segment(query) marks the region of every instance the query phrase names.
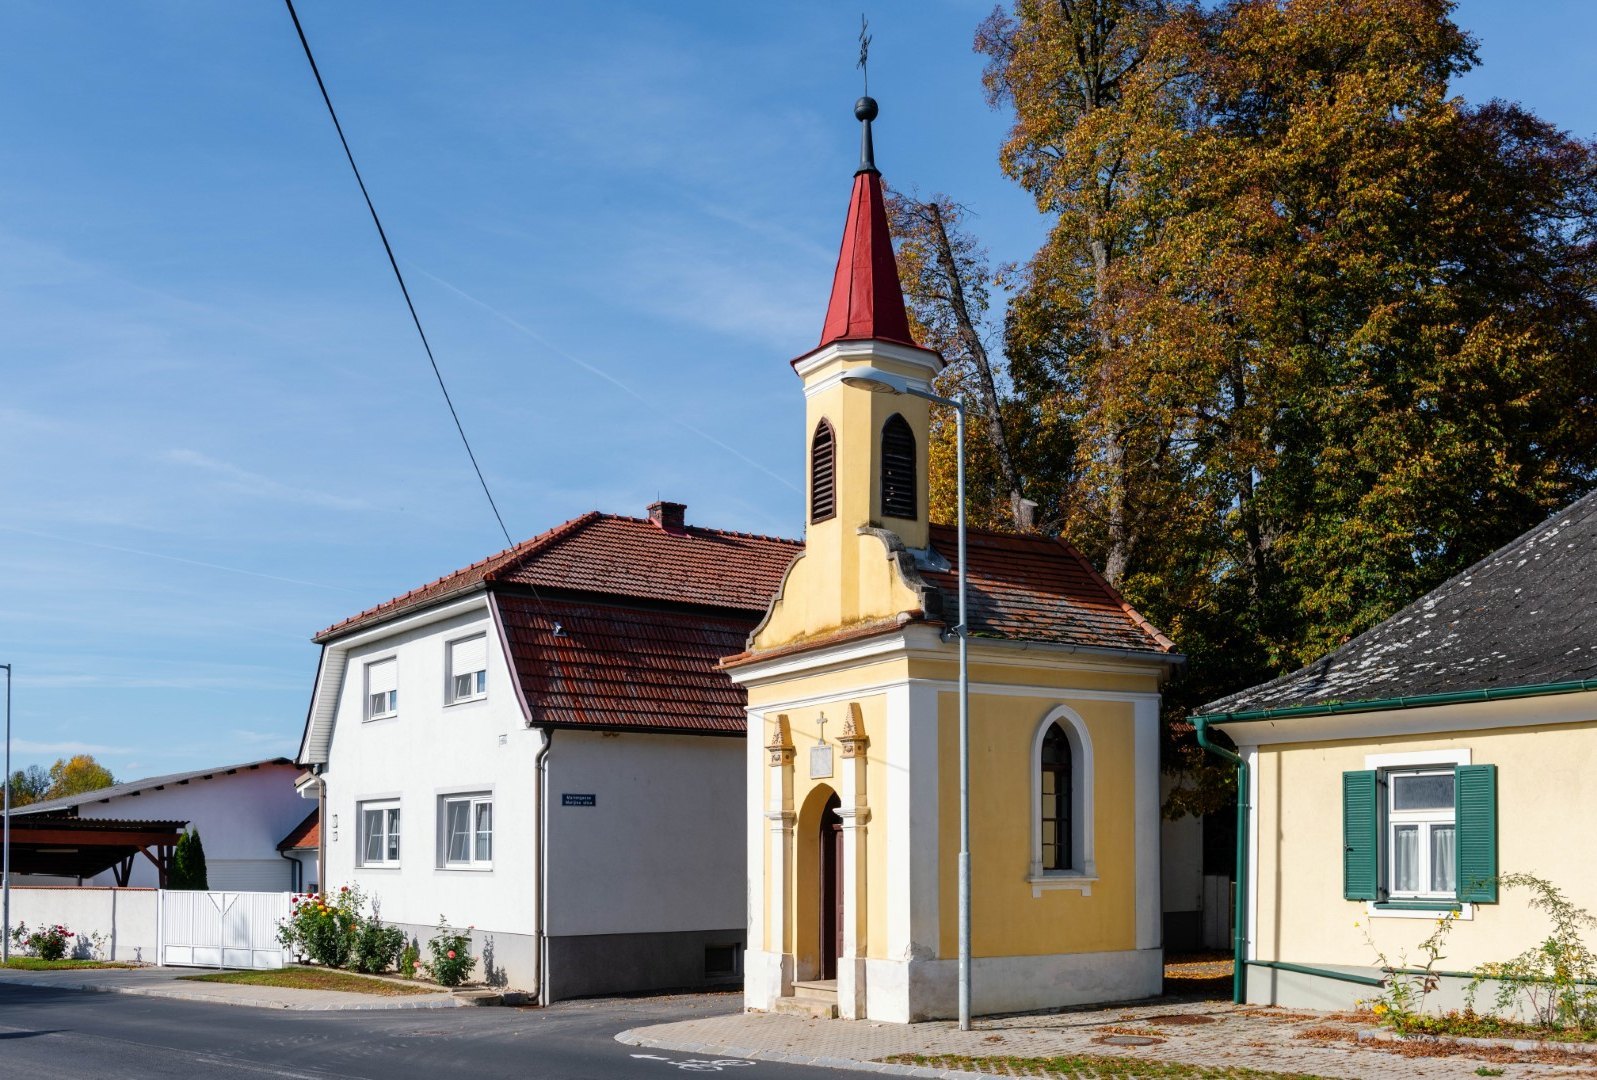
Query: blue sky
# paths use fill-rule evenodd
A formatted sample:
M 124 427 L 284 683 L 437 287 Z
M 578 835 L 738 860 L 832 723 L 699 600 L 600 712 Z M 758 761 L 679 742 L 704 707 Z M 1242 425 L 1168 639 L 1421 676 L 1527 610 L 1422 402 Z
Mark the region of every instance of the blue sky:
M 87 749 L 126 777 L 294 752 L 316 664 L 316 629 L 504 546 L 456 437 L 281 4 L 129 1 L 113 4 L 10 3 L 0 18 L 9 47 L 0 86 L 0 661 L 15 664 L 15 760 L 24 765 Z M 801 400 L 786 361 L 816 341 L 857 148 L 856 3 L 442 4 L 301 0 L 302 19 L 506 522 L 518 540 L 591 508 L 638 515 L 656 496 L 684 501 L 695 524 L 795 536 L 801 532 Z M 996 262 L 1025 259 L 1045 226 L 993 161 L 1007 119 L 985 107 L 970 41 L 986 0 L 872 4 L 878 159 L 890 183 L 949 193 L 972 208 Z M 1458 19 L 1481 38 L 1483 65 L 1460 85 L 1468 98 L 1517 98 L 1578 135 L 1597 135 L 1589 78 L 1597 50 L 1597 4 L 1468 0 Z

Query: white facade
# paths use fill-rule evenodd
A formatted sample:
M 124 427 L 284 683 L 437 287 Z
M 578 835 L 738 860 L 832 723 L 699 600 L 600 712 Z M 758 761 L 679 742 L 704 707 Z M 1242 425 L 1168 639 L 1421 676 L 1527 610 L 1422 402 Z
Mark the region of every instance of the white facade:
M 265 763 L 233 770 L 220 769 L 206 778 L 199 778 L 76 804 L 80 818 L 185 821 L 200 834 L 205 850 L 209 886 L 214 889 L 244 891 L 285 891 L 291 888 L 293 866 L 278 853 L 278 843 L 303 820 L 313 806 L 296 795 L 293 782 L 301 769 L 294 765 Z M 128 885 L 155 888 L 159 883 L 156 869 L 149 859 L 135 855 Z M 113 871 L 107 870 L 84 882 L 95 885 L 116 885 Z
M 378 904 L 383 920 L 403 927 L 423 948 L 442 915 L 456 927 L 473 927 L 474 951 L 483 963 L 474 977 L 552 997 L 701 983 L 721 959 L 740 954 L 744 938 L 745 870 L 740 818 L 744 795 L 741 738 L 545 729 L 530 726 L 488 597 L 479 595 L 347 636 L 327 645 L 302 758 L 315 761 L 317 740 L 325 740 L 323 842 L 326 864 L 325 891 L 356 883 Z M 482 642 L 487 675 L 464 686 L 450 662 L 475 656 L 473 638 Z M 547 869 L 540 850 L 545 839 L 540 757 L 548 773 Z M 452 834 L 449 804 L 457 799 L 471 835 Z M 541 943 L 547 936 L 549 975 L 542 980 Z M 488 807 L 492 826 L 480 830 L 482 807 Z M 397 808 L 397 841 L 389 836 Z

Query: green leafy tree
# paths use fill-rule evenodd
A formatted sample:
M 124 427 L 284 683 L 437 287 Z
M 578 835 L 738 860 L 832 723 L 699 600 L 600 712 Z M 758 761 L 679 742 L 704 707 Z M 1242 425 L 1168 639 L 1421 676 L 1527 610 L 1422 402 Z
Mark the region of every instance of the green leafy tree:
M 175 848 L 171 867 L 169 871 L 167 887 L 174 890 L 208 890 L 209 884 L 203 844 L 197 830 L 191 828 L 182 835 Z
M 79 754 L 66 759 L 58 759 L 48 770 L 49 786 L 44 798 L 51 799 L 66 797 L 90 792 L 114 785 L 116 781 L 110 770 L 100 764 L 90 754 Z

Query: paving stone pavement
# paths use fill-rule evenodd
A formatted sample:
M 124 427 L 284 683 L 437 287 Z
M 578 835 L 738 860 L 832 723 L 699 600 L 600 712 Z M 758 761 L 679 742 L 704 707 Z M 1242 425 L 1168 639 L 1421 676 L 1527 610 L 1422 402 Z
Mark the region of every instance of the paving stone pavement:
M 903 1054 L 1040 1057 L 1076 1054 L 1133 1058 L 1211 1066 L 1244 1066 L 1252 1069 L 1338 1078 L 1412 1078 L 1416 1080 L 1473 1077 L 1479 1068 L 1502 1069 L 1502 1077 L 1597 1077 L 1597 1057 L 1556 1053 L 1539 1062 L 1528 1056 L 1470 1049 L 1446 1056 L 1410 1056 L 1415 1048 L 1356 1042 L 1356 1033 L 1371 1026 L 1370 1019 L 1350 1015 L 1233 1005 L 1228 1002 L 1162 1001 L 1131 1006 L 977 1019 L 971 1032 L 960 1032 L 952 1021 L 902 1025 L 866 1021 L 822 1020 L 762 1013 L 733 1014 L 633 1029 L 615 1037 L 620 1041 L 640 1046 L 720 1056 L 751 1057 L 909 1076 L 974 1077 L 976 1073 L 880 1063 L 881 1058 Z M 1116 1034 L 1139 1034 L 1160 1040 L 1148 1046 L 1110 1046 L 1102 1041 Z

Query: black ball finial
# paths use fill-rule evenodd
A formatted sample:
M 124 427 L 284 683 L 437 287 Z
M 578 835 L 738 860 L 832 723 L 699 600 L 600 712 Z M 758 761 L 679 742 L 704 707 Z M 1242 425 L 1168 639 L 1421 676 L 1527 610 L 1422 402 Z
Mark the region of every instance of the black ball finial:
M 879 110 L 876 100 L 868 96 L 862 96 L 856 103 L 854 110 L 856 118 L 863 122 L 870 122 L 877 118 Z

